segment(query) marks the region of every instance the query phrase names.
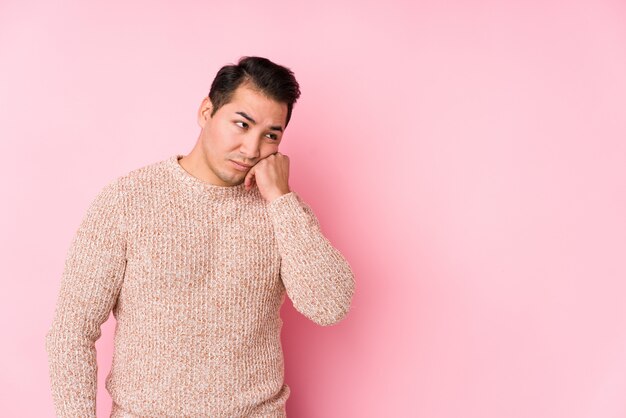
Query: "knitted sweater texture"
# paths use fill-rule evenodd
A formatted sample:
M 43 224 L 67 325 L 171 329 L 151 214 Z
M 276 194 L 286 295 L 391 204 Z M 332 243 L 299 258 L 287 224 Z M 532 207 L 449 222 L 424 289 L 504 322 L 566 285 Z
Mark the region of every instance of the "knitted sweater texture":
M 346 260 L 321 232 L 320 225 L 310 207 L 293 191 L 267 203 L 256 187 L 248 191 L 243 184 L 231 187 L 214 186 L 191 175 L 179 164 L 179 154 L 132 171 L 107 184 L 93 200 L 74 237 L 67 254 L 53 321 L 45 337 L 52 394 L 57 417 L 96 417 L 97 365 L 95 343 L 111 311 L 116 319 L 112 365 L 105 386 L 114 401 L 111 417 L 285 417 L 290 388 L 284 381 L 280 308 L 287 294 L 297 311 L 321 326 L 336 324 L 348 314 L 355 287 L 354 275 Z

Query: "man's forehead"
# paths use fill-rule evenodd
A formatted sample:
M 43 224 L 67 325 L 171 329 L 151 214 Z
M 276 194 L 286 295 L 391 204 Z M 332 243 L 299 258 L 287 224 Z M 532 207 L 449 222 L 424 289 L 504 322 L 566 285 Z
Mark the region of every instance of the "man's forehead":
M 275 100 L 269 97 L 257 89 L 246 87 L 242 85 L 237 88 L 228 104 L 229 112 L 234 113 L 242 112 L 254 119 L 257 123 L 267 118 L 267 123 L 274 125 L 281 125 L 285 122 L 287 111 L 287 104 Z

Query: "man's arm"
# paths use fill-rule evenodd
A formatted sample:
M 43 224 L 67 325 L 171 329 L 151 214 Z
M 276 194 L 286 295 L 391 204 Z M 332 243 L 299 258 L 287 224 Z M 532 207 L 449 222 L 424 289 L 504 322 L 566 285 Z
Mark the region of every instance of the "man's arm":
M 281 257 L 281 275 L 286 291 L 296 310 L 318 324 L 323 326 L 335 324 L 344 318 L 348 313 L 355 288 L 354 275 L 347 261 L 322 233 L 319 222 L 310 207 L 294 192 L 290 192 L 271 201 L 267 207 L 273 223 Z
M 57 417 L 96 417 L 97 365 L 95 342 L 101 335 L 100 327 L 107 319 L 119 293 L 126 265 L 126 247 L 124 215 L 118 180 L 105 186 L 91 204 L 76 233 L 67 254 L 53 321 L 45 337 L 45 344 L 48 357 L 51 388 Z

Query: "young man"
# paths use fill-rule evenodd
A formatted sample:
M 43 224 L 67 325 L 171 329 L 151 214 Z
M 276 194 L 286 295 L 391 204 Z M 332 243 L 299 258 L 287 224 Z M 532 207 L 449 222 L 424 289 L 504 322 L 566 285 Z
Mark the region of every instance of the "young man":
M 347 315 L 355 287 L 353 272 L 341 253 L 326 239 L 311 208 L 288 186 L 289 158 L 277 151 L 300 91 L 291 71 L 264 58 L 248 57 L 220 69 L 197 113 L 201 131 L 193 150 L 132 171 L 105 186 L 89 207 L 68 252 L 53 322 L 46 336 L 52 391 L 57 417 L 95 417 L 97 369 L 95 343 L 111 310 L 116 318 L 113 361 L 105 386 L 113 398 L 112 417 L 285 417 L 290 388 L 284 382 L 284 365 L 280 334 L 282 323 L 279 312 L 286 293 L 300 313 L 320 325 L 332 325 Z

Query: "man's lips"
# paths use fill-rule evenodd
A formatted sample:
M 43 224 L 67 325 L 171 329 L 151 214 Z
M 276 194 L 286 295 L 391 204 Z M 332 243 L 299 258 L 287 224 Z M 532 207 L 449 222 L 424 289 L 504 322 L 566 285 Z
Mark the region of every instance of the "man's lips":
M 252 166 L 241 163 L 235 162 L 234 160 L 230 160 L 234 167 L 239 170 L 241 171 L 245 171 L 249 169 Z

